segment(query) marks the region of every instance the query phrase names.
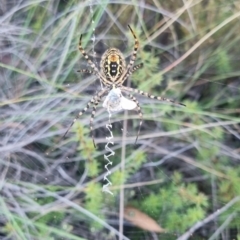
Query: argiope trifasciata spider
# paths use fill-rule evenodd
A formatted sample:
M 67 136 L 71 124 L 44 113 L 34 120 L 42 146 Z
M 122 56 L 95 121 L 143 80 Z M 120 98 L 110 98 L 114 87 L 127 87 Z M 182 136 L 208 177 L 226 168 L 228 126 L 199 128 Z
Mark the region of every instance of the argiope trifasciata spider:
M 63 137 L 65 137 L 69 130 L 76 121 L 82 114 L 88 110 L 91 105 L 93 105 L 93 109 L 91 114 L 90 125 L 90 130 L 94 145 L 95 146 L 94 138 L 93 133 L 93 122 L 96 111 L 96 108 L 104 94 L 109 93 L 113 90 L 116 91 L 112 93 L 113 97 L 120 99 L 121 91 L 138 93 L 151 99 L 156 99 L 160 101 L 165 101 L 180 105 L 185 106 L 185 105 L 163 97 L 150 95 L 151 94 L 136 89 L 123 86 L 124 81 L 135 71 L 142 67 L 143 65 L 142 63 L 134 66 L 134 64 L 139 46 L 139 42 L 135 34 L 129 25 L 128 26 L 135 40 L 134 49 L 131 55 L 129 64 L 126 67 L 126 62 L 124 57 L 120 50 L 115 48 L 111 48 L 105 51 L 101 59 L 100 66 L 100 71 L 96 66 L 89 58 L 89 57 L 82 47 L 81 41 L 82 35 L 80 36 L 79 45 L 79 49 L 90 66 L 93 70 L 85 69 L 79 70 L 78 72 L 94 74 L 99 78 L 104 88 L 100 91 L 97 92 L 87 104 L 85 108 L 78 114 L 69 127 Z M 142 122 L 143 116 L 138 100 L 130 94 L 129 95 L 130 99 L 135 102 L 138 113 L 140 120 L 138 131 L 135 143 L 136 143 L 139 135 Z M 130 107 L 125 109 L 131 109 Z M 120 95 L 116 97 L 119 93 Z M 118 89 L 119 91 L 114 90 Z

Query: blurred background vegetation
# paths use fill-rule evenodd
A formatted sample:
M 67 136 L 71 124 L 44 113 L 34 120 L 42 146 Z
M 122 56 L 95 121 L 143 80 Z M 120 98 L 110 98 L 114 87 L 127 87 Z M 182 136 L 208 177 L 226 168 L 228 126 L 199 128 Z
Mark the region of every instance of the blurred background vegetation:
M 170 240 L 199 239 L 240 240 L 240 235 L 240 117 L 240 34 L 240 2 L 236 0 L 175 0 L 167 1 L 159 0 L 85 1 L 1 0 L 0 5 L 0 107 L 0 239 L 110 239 L 155 239 Z M 80 68 L 90 68 L 78 50 L 79 37 L 83 33 L 83 46 L 97 65 L 103 52 L 110 47 L 119 48 L 128 60 L 133 48 L 134 40 L 128 28 L 128 24 L 133 28 L 140 42 L 136 64 L 143 62 L 145 66 L 133 74 L 125 84 L 156 95 L 171 98 L 184 103 L 187 107 L 179 107 L 135 95 L 142 108 L 144 119 L 138 143 L 134 145 L 139 119 L 136 111 L 123 112 L 113 115 L 111 120 L 114 139 L 111 174 L 109 178 L 113 184 L 109 189 L 115 194 L 102 193 L 106 163 L 104 159 L 106 139 L 109 133 L 105 126 L 108 122 L 108 113 L 99 105 L 94 124 L 94 134 L 98 148 L 94 149 L 89 132 L 90 113 L 85 114 L 76 122 L 66 138 L 61 138 L 76 114 L 83 109 L 94 93 L 101 88 L 99 80 L 94 76 L 77 73 Z

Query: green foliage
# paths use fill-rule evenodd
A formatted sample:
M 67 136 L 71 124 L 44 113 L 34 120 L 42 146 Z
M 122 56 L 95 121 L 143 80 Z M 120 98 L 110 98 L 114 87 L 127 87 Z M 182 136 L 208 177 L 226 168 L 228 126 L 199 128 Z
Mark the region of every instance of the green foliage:
M 117 171 L 116 171 L 109 176 L 109 178 L 111 181 L 113 186 L 119 186 L 123 184 L 124 184 L 125 180 L 126 182 L 126 177 L 127 173 L 126 172 L 124 173 L 119 170 Z
M 149 92 L 153 92 L 152 91 L 155 86 L 160 84 L 162 80 L 162 76 L 160 72 L 159 71 L 159 57 L 155 57 L 153 53 L 144 51 L 141 51 L 141 61 L 142 61 L 144 65 L 142 69 L 140 69 L 133 74 L 131 79 L 138 89 Z
M 181 180 L 182 176 L 178 173 L 176 171 L 171 182 L 167 184 L 162 185 L 157 193 L 152 193 L 141 202 L 141 208 L 151 216 L 158 219 L 156 220 L 161 222 L 161 226 L 171 231 L 175 231 L 184 232 L 188 228 L 198 221 L 204 218 L 208 205 L 208 198 L 204 194 L 199 192 L 195 184 L 183 184 Z
M 93 177 L 97 176 L 99 173 L 99 169 L 100 163 L 96 160 L 98 159 L 93 159 L 95 160 L 87 160 L 86 167 L 88 170 L 88 176 Z
M 233 167 L 231 166 L 227 166 L 229 167 L 225 167 L 225 169 L 226 175 L 228 179 L 220 179 L 219 184 L 218 201 L 223 203 L 225 204 L 232 200 L 234 198 L 240 196 L 240 190 L 239 186 L 240 178 L 240 167 L 238 166 Z M 235 214 L 237 215 L 239 211 L 240 207 L 240 203 L 238 201 L 236 204 L 223 213 L 219 220 L 222 224 L 229 216 L 230 215 Z M 230 227 L 234 229 L 239 227 L 240 221 L 239 217 L 234 217 L 229 226 Z
M 53 225 L 51 224 L 55 225 L 61 223 L 62 219 L 65 217 L 65 213 L 60 211 L 51 211 L 39 216 L 37 212 L 31 214 L 33 218 L 34 216 L 37 218 L 37 222 L 48 225 L 48 224 Z M 47 204 L 53 204 L 55 200 L 53 197 L 45 197 L 43 198 L 37 198 L 36 201 L 39 205 L 45 206 Z
M 139 170 L 139 169 L 146 160 L 146 156 L 144 152 L 140 150 L 137 150 L 129 157 L 125 167 L 124 173 L 119 170 L 120 171 L 116 171 L 109 176 L 109 180 L 110 178 L 113 185 L 114 186 L 118 186 L 124 184 L 129 177 L 130 176 Z
M 104 200 L 104 196 L 102 192 L 102 186 L 93 182 L 91 183 L 89 183 L 85 191 L 86 195 L 86 202 L 84 206 L 87 209 L 92 213 L 96 215 L 103 220 L 105 218 L 102 211 Z M 95 230 L 103 228 L 103 226 L 98 223 L 94 221 L 90 221 L 91 225 Z
M 218 146 L 213 146 L 209 145 L 211 146 L 206 146 L 201 148 L 197 155 L 197 159 L 205 161 L 208 161 L 214 158 L 219 154 L 219 150 L 220 150 Z
M 212 136 L 217 140 L 222 140 L 224 137 L 224 132 L 222 127 L 215 127 L 211 129 L 212 133 Z
M 141 167 L 144 162 L 146 162 L 147 158 L 146 160 L 146 155 L 143 151 L 139 150 L 135 150 L 130 159 L 132 160 L 130 161 L 126 164 L 126 170 L 128 175 L 129 173 L 129 175 L 134 173 Z
M 166 119 L 165 121 L 162 121 L 162 124 L 164 128 L 167 132 L 170 131 L 180 130 L 178 129 L 180 128 L 179 124 L 175 123 L 177 122 L 172 122 L 170 118 L 170 120 Z M 172 119 L 173 118 L 173 114 L 171 114 Z M 175 117 L 175 114 L 174 115 Z
M 77 140 L 80 144 L 78 149 L 82 157 L 85 159 L 86 167 L 88 170 L 87 174 L 89 175 L 87 176 L 93 177 L 97 176 L 99 173 L 99 168 L 100 164 L 97 159 L 94 158 L 93 155 L 96 152 L 95 147 L 94 147 L 92 138 L 89 138 L 89 129 L 88 129 L 81 124 L 80 122 L 76 122 L 75 125 L 74 129 L 76 132 Z
M 227 52 L 222 49 L 217 53 L 216 60 L 217 60 L 216 63 L 216 67 L 219 74 L 225 74 L 231 72 L 232 70 L 228 54 L 227 53 Z
M 219 185 L 219 189 L 220 199 L 222 201 L 227 202 L 234 198 L 235 197 L 240 195 L 239 180 L 240 182 L 240 167 L 238 166 L 233 167 L 228 167 L 226 170 L 226 174 L 228 178 L 229 179 L 221 179 L 221 181 Z
M 65 213 L 63 212 L 58 211 L 54 211 L 47 213 L 44 215 L 39 217 L 36 222 L 42 224 L 42 226 L 54 226 L 61 225 L 62 222 L 65 216 Z M 49 236 L 51 233 L 52 232 L 45 228 L 39 228 L 39 235 L 43 236 L 44 237 Z

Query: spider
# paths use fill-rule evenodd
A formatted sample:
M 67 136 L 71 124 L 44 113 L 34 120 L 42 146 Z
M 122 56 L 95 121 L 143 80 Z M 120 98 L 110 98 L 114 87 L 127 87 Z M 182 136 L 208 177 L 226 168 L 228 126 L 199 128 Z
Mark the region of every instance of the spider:
M 82 47 L 82 35 L 80 36 L 79 45 L 79 49 L 82 54 L 87 61 L 91 68 L 91 70 L 87 69 L 78 70 L 78 72 L 92 74 L 96 75 L 100 80 L 103 86 L 103 89 L 97 92 L 91 99 L 87 104 L 85 108 L 77 115 L 68 128 L 63 137 L 65 137 L 68 132 L 77 119 L 90 108 L 91 105 L 93 105 L 93 109 L 91 114 L 90 123 L 90 131 L 94 146 L 96 147 L 93 134 L 93 122 L 96 111 L 96 108 L 104 94 L 109 93 L 104 102 L 105 107 L 109 106 L 109 104 L 113 104 L 113 102 L 117 100 L 118 102 L 116 106 L 112 108 L 112 111 L 116 111 L 124 109 L 130 110 L 136 108 L 140 119 L 137 136 L 136 137 L 135 144 L 137 142 L 141 127 L 143 119 L 143 115 L 138 101 L 133 95 L 129 94 L 131 101 L 127 99 L 122 96 L 121 91 L 128 92 L 134 92 L 138 94 L 142 95 L 151 99 L 155 99 L 161 101 L 165 101 L 173 103 L 178 105 L 185 106 L 184 104 L 163 97 L 150 95 L 149 93 L 141 91 L 137 89 L 132 88 L 123 86 L 123 84 L 129 76 L 133 74 L 137 70 L 143 67 L 143 63 L 134 66 L 134 64 L 139 46 L 139 42 L 132 28 L 128 24 L 128 28 L 129 28 L 135 40 L 134 49 L 131 55 L 130 60 L 126 67 L 126 62 L 124 57 L 120 50 L 116 48 L 108 48 L 102 56 L 100 63 L 100 71 L 96 66 L 89 58 L 89 57 Z

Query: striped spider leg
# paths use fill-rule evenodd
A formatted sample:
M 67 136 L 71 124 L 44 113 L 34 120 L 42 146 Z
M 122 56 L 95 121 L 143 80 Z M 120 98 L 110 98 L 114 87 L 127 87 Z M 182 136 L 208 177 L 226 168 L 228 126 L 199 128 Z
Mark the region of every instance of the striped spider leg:
M 96 98 L 94 103 L 93 108 L 91 115 L 90 122 L 90 132 L 92 139 L 94 147 L 96 148 L 95 139 L 94 141 L 93 127 L 93 123 L 96 112 L 96 109 L 100 101 L 101 101 L 102 95 L 101 96 L 97 96 L 97 98 Z
M 133 36 L 135 41 L 134 45 L 134 49 L 130 58 L 129 64 L 128 64 L 126 69 L 116 82 L 115 84 L 118 86 L 122 86 L 122 85 L 127 78 L 134 72 L 132 71 L 134 67 L 133 67 L 137 54 L 137 53 L 139 46 L 139 42 L 134 32 L 131 28 L 129 24 L 128 26 Z M 139 67 L 136 68 L 136 69 L 137 70 Z
M 140 120 L 138 129 L 137 136 L 135 142 L 136 145 L 139 136 L 143 120 L 143 116 L 142 111 L 140 105 L 138 101 L 133 95 L 130 94 L 128 95 L 131 100 L 135 102 L 137 106 L 136 109 L 138 113 Z
M 81 34 L 79 41 L 79 50 L 87 61 L 90 66 L 92 69 L 92 71 L 87 69 L 80 70 L 80 72 L 84 72 L 92 74 L 95 74 L 102 82 L 103 77 L 96 66 L 89 57 L 83 48 L 81 42 L 82 36 Z
M 134 92 L 138 94 L 142 95 L 151 99 L 155 99 L 161 101 L 169 102 L 174 104 L 182 106 L 186 106 L 185 104 L 178 102 L 175 101 L 171 99 L 166 98 L 159 96 L 155 96 L 150 94 L 146 92 L 144 92 L 140 90 L 133 88 L 122 86 L 121 89 L 128 92 Z
M 177 102 L 171 99 L 166 98 L 158 96 L 150 95 L 149 93 L 141 91 L 137 89 L 127 87 L 123 86 L 121 86 L 121 90 L 128 92 L 134 92 L 149 98 L 151 99 L 155 99 L 161 101 L 169 102 L 174 104 L 182 106 L 186 106 L 185 104 Z M 141 127 L 143 120 L 143 115 L 141 109 L 141 108 L 138 101 L 135 97 L 130 94 L 128 95 L 130 98 L 130 99 L 134 101 L 136 103 L 137 107 L 138 114 L 140 119 L 138 131 L 137 136 L 135 141 L 135 145 L 136 144 L 140 133 Z
M 92 104 L 94 104 L 95 108 L 98 104 L 98 99 L 102 99 L 101 98 L 107 91 L 107 89 L 104 89 L 100 91 L 95 94 L 87 104 L 85 108 L 81 111 L 78 114 L 72 122 L 63 136 L 63 138 L 66 136 L 70 129 L 77 120 L 78 119 L 89 109 Z M 93 116 L 95 113 L 94 111 L 94 114 L 92 113 Z

